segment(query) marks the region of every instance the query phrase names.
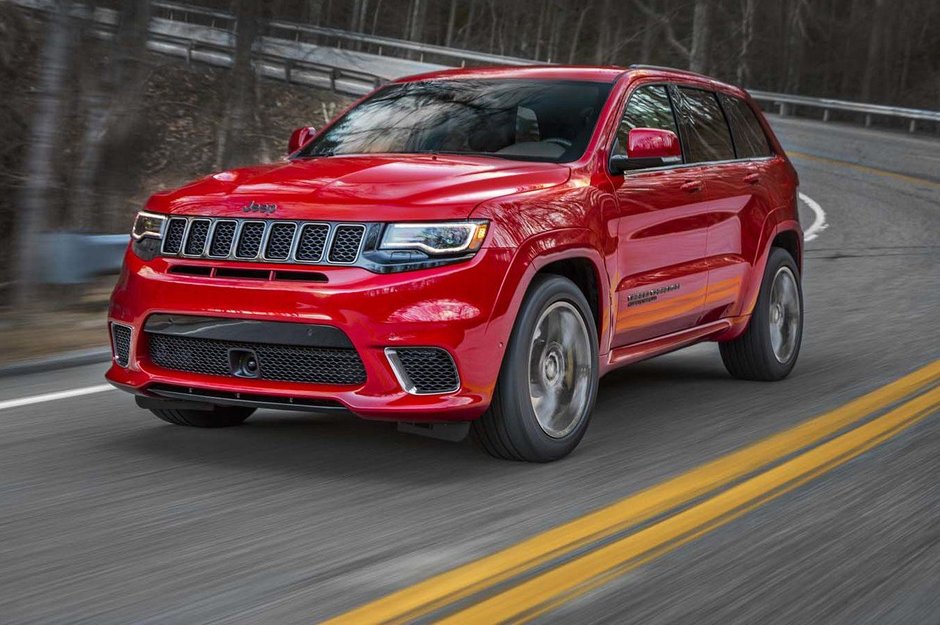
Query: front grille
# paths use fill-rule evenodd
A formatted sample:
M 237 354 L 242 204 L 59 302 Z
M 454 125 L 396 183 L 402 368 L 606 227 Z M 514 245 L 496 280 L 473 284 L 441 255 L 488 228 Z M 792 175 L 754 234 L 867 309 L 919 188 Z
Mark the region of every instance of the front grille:
M 339 225 L 336 229 L 332 243 L 330 247 L 329 260 L 336 263 L 351 263 L 355 261 L 359 253 L 359 248 L 363 238 L 365 230 L 364 226 L 358 225 Z
M 240 235 L 235 256 L 239 258 L 250 259 L 257 257 L 261 244 L 266 226 L 264 222 L 248 222 L 243 225 Z
M 411 393 L 420 394 L 435 394 L 452 392 L 458 389 L 460 384 L 458 375 L 454 361 L 446 350 L 438 348 L 422 348 L 390 348 L 386 350 L 390 362 L 394 368 L 405 390 Z
M 122 367 L 128 367 L 132 332 L 130 327 L 121 324 L 111 323 L 112 342 L 115 361 Z
M 234 350 L 252 350 L 257 357 L 259 368 L 258 378 L 266 380 L 341 385 L 360 385 L 365 382 L 366 374 L 362 361 L 355 349 L 285 345 L 206 339 L 167 334 L 147 333 L 150 361 L 163 368 L 188 372 L 230 377 L 234 376 L 229 351 Z
M 325 245 L 330 229 L 330 226 L 326 224 L 306 224 L 302 227 L 301 234 L 296 253 L 296 259 L 299 261 L 311 262 L 318 261 L 322 258 Z
M 335 264 L 353 264 L 358 261 L 367 232 L 366 224 L 306 222 L 262 220 L 221 219 L 197 217 L 174 217 L 169 220 L 162 248 L 162 255 L 261 262 Z
M 209 256 L 226 258 L 231 252 L 231 250 L 237 228 L 237 222 L 233 221 L 218 221 L 215 226 L 212 236 L 209 252 Z
M 171 218 L 169 222 L 165 236 L 163 247 L 163 253 L 166 255 L 176 255 L 182 250 L 182 244 L 187 224 L 187 219 L 183 218 Z
M 293 238 L 296 228 L 296 224 L 290 223 L 276 223 L 272 225 L 265 251 L 264 257 L 271 260 L 285 260 L 289 257 L 292 246 Z
M 199 219 L 191 222 L 184 249 L 185 254 L 191 256 L 198 256 L 203 254 L 207 240 L 210 224 L 209 220 L 203 219 Z

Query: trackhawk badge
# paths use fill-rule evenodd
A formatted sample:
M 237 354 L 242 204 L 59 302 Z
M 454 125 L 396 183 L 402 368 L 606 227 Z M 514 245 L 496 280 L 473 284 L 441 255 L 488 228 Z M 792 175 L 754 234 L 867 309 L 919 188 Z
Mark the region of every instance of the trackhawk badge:
M 678 290 L 681 286 L 677 283 L 628 295 L 628 307 L 631 307 L 651 302 L 657 300 L 659 295 Z
M 273 203 L 260 203 L 253 201 L 242 207 L 242 211 L 247 213 L 252 212 L 269 214 L 274 213 L 277 209 L 277 205 Z

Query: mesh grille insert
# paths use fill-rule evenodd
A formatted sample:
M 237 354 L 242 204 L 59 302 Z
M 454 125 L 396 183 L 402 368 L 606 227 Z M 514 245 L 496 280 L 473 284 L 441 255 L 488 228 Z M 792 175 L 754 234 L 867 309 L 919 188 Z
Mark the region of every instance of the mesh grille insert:
M 329 226 L 325 224 L 307 224 L 303 226 L 295 256 L 297 260 L 306 261 L 317 261 L 322 258 L 324 246 L 329 232 Z
M 329 253 L 329 259 L 331 262 L 344 263 L 350 263 L 354 262 L 358 256 L 359 248 L 361 242 L 365 231 L 364 227 L 360 225 L 339 225 L 336 229 Z
M 180 252 L 186 225 L 186 219 L 174 218 L 169 221 L 165 237 L 163 252 L 167 254 L 175 255 Z
M 233 221 L 220 221 L 216 223 L 212 238 L 209 252 L 209 256 L 226 257 L 230 254 L 232 245 L 237 227 L 237 222 Z
M 257 256 L 260 249 L 262 239 L 265 228 L 265 224 L 261 222 L 249 222 L 244 224 L 240 236 L 236 252 L 236 256 L 240 258 L 253 258 Z
M 343 385 L 359 385 L 365 382 L 366 374 L 362 361 L 355 349 L 348 349 L 268 344 L 193 338 L 182 336 L 147 333 L 150 360 L 160 367 L 182 371 L 230 377 L 234 375 L 231 370 L 229 354 L 230 349 L 245 349 L 255 351 L 259 364 L 259 378 L 264 380 Z
M 456 368 L 453 360 L 447 351 L 439 348 L 396 348 L 394 351 L 401 365 L 403 372 L 414 388 L 414 392 L 425 394 L 432 393 L 443 393 L 455 391 L 459 386 L 459 380 Z
M 184 253 L 188 255 L 202 255 L 205 249 L 210 222 L 209 220 L 193 220 L 190 225 L 190 228 L 185 245 Z
M 285 260 L 289 257 L 296 225 L 291 223 L 275 223 L 272 227 L 266 246 L 265 253 L 265 258 L 276 260 Z
M 111 328 L 112 338 L 115 360 L 120 366 L 125 367 L 128 365 L 132 331 L 128 326 L 112 323 Z

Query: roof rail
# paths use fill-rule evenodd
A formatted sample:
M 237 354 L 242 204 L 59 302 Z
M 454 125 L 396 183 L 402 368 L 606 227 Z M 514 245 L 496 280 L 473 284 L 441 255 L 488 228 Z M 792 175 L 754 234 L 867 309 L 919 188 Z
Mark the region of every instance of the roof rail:
M 662 66 L 647 64 L 630 64 L 627 69 L 638 70 L 655 70 L 675 72 L 699 77 L 706 78 L 710 80 L 717 80 L 704 74 L 685 69 L 666 66 Z

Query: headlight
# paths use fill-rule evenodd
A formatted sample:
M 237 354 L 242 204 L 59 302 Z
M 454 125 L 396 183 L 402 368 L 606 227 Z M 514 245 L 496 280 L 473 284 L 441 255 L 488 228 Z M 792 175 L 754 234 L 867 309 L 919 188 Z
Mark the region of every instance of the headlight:
M 162 236 L 164 225 L 166 221 L 166 216 L 142 211 L 137 213 L 131 233 L 133 239 L 138 240 L 148 237 L 160 239 Z
M 403 223 L 391 224 L 387 226 L 380 246 L 381 250 L 418 249 L 432 255 L 452 254 L 479 250 L 485 238 L 488 224 L 484 221 L 468 221 L 464 222 L 416 223 Z

